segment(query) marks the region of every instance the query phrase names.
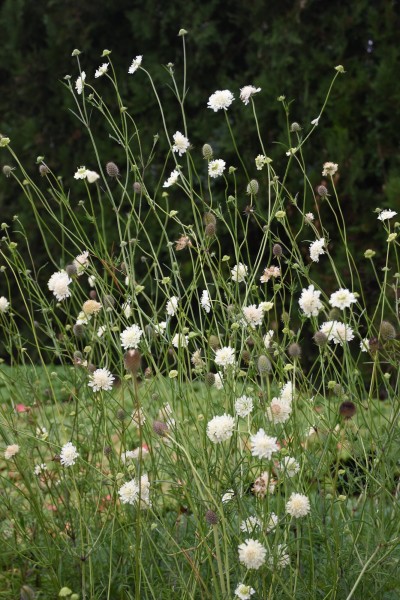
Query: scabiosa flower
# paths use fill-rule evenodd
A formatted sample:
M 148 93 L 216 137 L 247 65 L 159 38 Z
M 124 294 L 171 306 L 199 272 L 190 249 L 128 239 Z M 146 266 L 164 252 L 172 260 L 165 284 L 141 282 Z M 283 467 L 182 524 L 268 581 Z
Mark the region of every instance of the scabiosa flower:
M 240 98 L 246 106 L 248 104 L 251 97 L 255 94 L 261 91 L 261 88 L 257 88 L 252 85 L 247 85 L 240 89 Z
M 100 177 L 100 176 L 97 172 L 89 170 L 87 170 L 86 173 L 86 177 L 87 181 L 91 184 L 96 182 Z
M 365 338 L 360 341 L 360 346 L 361 352 L 369 352 L 370 350 L 370 342 L 368 338 Z
M 101 369 L 97 369 L 91 374 L 90 379 L 88 386 L 92 388 L 95 393 L 102 390 L 107 391 L 113 390 L 112 389 L 114 378 L 110 371 L 104 368 L 99 368 Z
M 62 448 L 60 454 L 60 461 L 63 466 L 69 467 L 74 465 L 76 460 L 80 456 L 76 448 L 71 442 L 67 442 Z
M 186 152 L 190 145 L 188 138 L 185 137 L 181 132 L 177 131 L 173 136 L 174 143 L 172 147 L 173 152 L 178 153 L 180 157 L 181 156 Z
M 48 282 L 48 286 L 49 290 L 53 292 L 58 301 L 62 301 L 66 298 L 70 297 L 71 293 L 68 286 L 72 281 L 68 275 L 66 271 L 62 270 L 61 271 L 54 273 L 51 277 Z
M 135 324 L 129 327 L 122 332 L 120 336 L 121 344 L 124 349 L 128 349 L 130 348 L 137 349 L 141 338 L 144 332 Z
M 398 213 L 392 210 L 382 210 L 378 216 L 377 218 L 382 221 L 391 219 L 392 218 Z
M 223 373 L 219 371 L 215 374 L 214 379 L 213 387 L 214 387 L 219 390 L 223 389 Z
M 244 418 L 246 417 L 252 412 L 253 408 L 253 399 L 248 396 L 244 395 L 236 399 L 235 406 L 235 410 L 238 416 Z
M 224 493 L 221 499 L 222 504 L 223 503 L 227 503 L 233 499 L 235 495 L 234 491 L 231 489 Z
M 351 327 L 341 322 L 337 321 L 328 321 L 323 323 L 320 327 L 321 332 L 328 336 L 328 341 L 333 341 L 333 343 L 343 345 L 344 341 L 345 342 L 351 341 L 354 337 L 354 333 Z
M 208 422 L 207 427 L 207 435 L 210 440 L 214 443 L 219 443 L 228 440 L 233 434 L 233 430 L 235 423 L 235 419 L 231 415 L 225 414 L 220 416 L 216 416 Z
M 263 339 L 264 345 L 266 349 L 269 349 L 271 345 L 274 334 L 274 330 L 270 330 L 264 335 Z
M 95 300 L 88 300 L 86 301 L 85 301 L 82 307 L 82 312 L 87 316 L 91 316 L 98 313 L 102 308 L 102 304 L 99 302 Z
M 173 346 L 177 348 L 181 347 L 182 348 L 186 348 L 188 345 L 188 338 L 187 334 L 186 336 L 182 334 L 177 333 L 173 338 L 172 341 Z
M 288 456 L 287 456 L 283 458 L 280 466 L 281 470 L 285 471 L 286 475 L 291 478 L 292 477 L 298 473 L 300 469 L 300 465 L 299 464 L 295 459 L 295 458 Z
M 214 362 L 219 366 L 226 368 L 230 366 L 235 365 L 235 353 L 234 349 L 229 346 L 228 347 L 224 347 L 216 350 Z
M 86 179 L 87 175 L 87 170 L 85 166 L 80 166 L 82 167 L 77 168 L 77 170 L 75 174 L 74 173 L 74 178 L 78 180 L 79 179 Z
M 4 457 L 8 460 L 15 456 L 19 451 L 20 450 L 20 446 L 17 444 L 8 445 L 4 453 Z
M 179 299 L 175 296 L 172 296 L 168 301 L 166 305 L 166 311 L 168 315 L 172 317 L 175 316 L 178 307 L 178 303 Z
M 279 267 L 275 266 L 271 266 L 264 269 L 263 275 L 259 278 L 262 283 L 267 283 L 271 278 L 275 278 L 280 277 L 281 273 Z
M 270 311 L 274 306 L 273 302 L 268 301 L 264 301 L 259 304 L 259 310 L 260 308 L 263 312 L 264 313 Z
M 309 212 L 304 215 L 306 224 L 311 224 L 314 220 L 315 218 L 313 213 L 311 212 Z
M 209 294 L 207 290 L 203 290 L 201 298 L 201 305 L 203 309 L 204 309 L 206 313 L 209 313 L 211 309 L 211 304 Z
M 248 326 L 252 328 L 261 325 L 264 315 L 262 308 L 257 306 L 253 304 L 242 309 L 243 317 L 240 322 L 242 326 Z
M 347 308 L 351 306 L 351 304 L 357 302 L 355 294 L 346 289 L 340 288 L 339 290 L 331 294 L 329 302 L 331 306 L 341 309 Z
M 302 494 L 298 493 L 292 493 L 289 500 L 286 504 L 286 511 L 291 517 L 298 518 L 306 516 L 310 511 L 310 503 L 308 497 Z
M 76 273 L 78 276 L 82 275 L 89 264 L 89 251 L 85 251 L 79 255 L 73 260 L 73 264 L 76 269 Z
M 262 170 L 265 165 L 271 163 L 272 161 L 270 158 L 264 155 L 258 155 L 255 159 L 256 169 L 258 170 Z
M 248 569 L 258 569 L 265 563 L 267 551 L 265 547 L 257 540 L 247 539 L 244 543 L 240 544 L 238 548 L 239 554 L 239 559 L 240 563 L 244 565 Z
M 291 402 L 285 399 L 279 398 L 272 398 L 271 403 L 267 409 L 267 415 L 269 420 L 274 423 L 285 423 L 289 418 L 292 410 L 291 406 Z
M 265 471 L 256 479 L 252 487 L 252 491 L 256 497 L 260 498 L 264 498 L 267 493 L 273 494 L 275 490 L 276 480 L 271 479 L 271 477 L 268 471 Z
M 108 69 L 109 63 L 103 63 L 95 72 L 95 78 L 98 78 L 106 74 Z
M 42 463 L 35 466 L 33 471 L 34 475 L 38 476 L 47 470 L 47 465 L 44 463 Z
M 126 504 L 134 505 L 140 500 L 140 508 L 144 509 L 151 506 L 151 502 L 149 497 L 150 487 L 149 479 L 147 474 L 143 474 L 140 479 L 140 485 L 136 478 L 122 485 L 118 492 L 121 503 Z
M 241 263 L 236 264 L 231 271 L 232 280 L 239 283 L 244 282 L 248 272 L 248 268 L 245 264 Z
M 283 544 L 278 544 L 275 550 L 274 555 L 270 556 L 268 560 L 268 563 L 271 569 L 274 568 L 282 569 L 290 564 L 290 557 L 287 551 L 287 546 Z
M 239 583 L 236 589 L 235 590 L 235 595 L 241 600 L 250 600 L 251 596 L 255 593 L 255 590 L 250 586 L 246 585 L 243 583 Z
M 240 525 L 240 529 L 242 532 L 250 534 L 257 530 L 261 529 L 262 524 L 259 518 L 255 516 L 251 516 L 246 519 L 242 521 Z
M 107 329 L 108 328 L 104 325 L 102 326 L 100 326 L 97 331 L 97 335 L 100 339 L 103 336 Z
M 289 402 L 293 402 L 292 401 L 294 397 L 294 390 L 295 392 L 293 385 L 291 381 L 288 381 L 287 383 L 282 386 L 280 393 L 280 398 Z
M 328 162 L 324 163 L 323 168 L 322 175 L 325 176 L 332 176 L 337 172 L 338 168 L 338 164 L 331 162 Z
M 138 55 L 135 59 L 133 59 L 132 63 L 128 70 L 129 75 L 130 74 L 133 74 L 141 65 L 143 56 L 142 55 Z
M 222 175 L 225 169 L 226 163 L 224 160 L 220 159 L 214 159 L 216 160 L 211 160 L 208 164 L 208 173 L 211 178 L 215 178 Z
M 175 170 L 173 170 L 170 175 L 168 179 L 164 182 L 163 187 L 166 188 L 167 188 L 173 185 L 178 181 L 179 175 L 179 171 Z
M 263 458 L 270 459 L 273 453 L 279 451 L 279 447 L 277 444 L 277 438 L 271 437 L 266 435 L 264 429 L 260 428 L 258 432 L 254 435 L 250 436 L 250 440 L 251 450 L 252 455 L 261 459 Z
M 317 316 L 322 309 L 323 305 L 319 298 L 322 291 L 315 290 L 314 286 L 310 285 L 307 289 L 303 288 L 301 296 L 299 300 L 299 304 L 305 316 L 310 317 Z
M 311 244 L 309 248 L 311 260 L 315 262 L 319 262 L 319 256 L 325 254 L 324 245 L 325 247 L 325 240 L 324 238 L 320 238 L 312 243 Z
M 0 313 L 5 313 L 9 310 L 10 304 L 8 300 L 3 296 L 1 296 L 0 299 Z
M 82 94 L 84 83 L 86 78 L 86 74 L 83 70 L 80 75 L 77 79 L 75 83 L 75 88 L 77 92 L 78 95 Z
M 207 103 L 208 107 L 209 108 L 216 112 L 221 109 L 226 110 L 231 105 L 234 100 L 233 94 L 228 90 L 218 90 L 211 95 Z

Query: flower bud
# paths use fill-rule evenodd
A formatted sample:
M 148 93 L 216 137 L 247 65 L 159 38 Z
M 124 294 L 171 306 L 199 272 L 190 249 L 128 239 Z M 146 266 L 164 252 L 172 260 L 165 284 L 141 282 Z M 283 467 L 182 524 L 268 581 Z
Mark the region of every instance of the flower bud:
M 50 169 L 46 166 L 48 165 L 41 164 L 39 167 L 39 172 L 41 176 L 41 177 L 45 177 L 49 172 L 50 174 Z
M 83 325 L 79 324 L 75 324 L 73 327 L 73 332 L 75 336 L 79 338 L 83 337 L 85 332 L 84 327 Z
M 317 191 L 318 195 L 324 198 L 328 196 L 328 191 L 326 187 L 322 185 L 320 185 L 319 187 L 318 185 Z
M 134 182 L 133 187 L 135 193 L 140 193 L 142 189 L 141 183 L 139 182 Z
M 162 438 L 168 434 L 168 426 L 164 422 L 157 420 L 153 422 L 153 431 Z
M 209 161 L 213 158 L 213 151 L 211 145 L 207 144 L 204 144 L 202 148 L 202 153 L 204 158 Z
M 299 123 L 295 122 L 293 122 L 290 127 L 290 131 L 293 132 L 297 132 L 301 130 L 302 129 Z
M 214 335 L 210 335 L 209 340 L 209 344 L 210 346 L 214 351 L 220 348 L 220 343 L 218 337 Z
M 258 193 L 259 189 L 259 184 L 257 180 L 253 179 L 248 183 L 247 188 L 247 194 L 251 195 L 255 195 Z
M 210 224 L 216 225 L 216 218 L 212 212 L 206 212 L 204 215 L 203 220 L 204 218 L 204 223 L 206 226 Z
M 14 170 L 13 167 L 12 167 L 8 165 L 4 165 L 2 169 L 3 173 L 7 178 L 10 177 L 12 171 Z
M 266 355 L 260 355 L 257 362 L 257 367 L 260 374 L 262 375 L 270 372 L 272 367 L 270 361 Z

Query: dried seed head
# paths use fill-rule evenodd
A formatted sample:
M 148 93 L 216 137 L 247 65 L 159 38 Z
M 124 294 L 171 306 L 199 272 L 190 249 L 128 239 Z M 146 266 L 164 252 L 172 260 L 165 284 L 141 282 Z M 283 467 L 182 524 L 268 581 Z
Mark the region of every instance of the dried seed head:
M 77 274 L 77 267 L 73 264 L 68 264 L 65 268 L 65 270 L 69 277 L 73 276 Z
M 48 165 L 41 164 L 39 167 L 39 172 L 41 176 L 41 177 L 45 177 L 49 172 L 50 174 L 50 169 L 46 166 Z
M 113 162 L 112 163 L 111 161 L 106 164 L 106 171 L 109 177 L 115 178 L 119 176 L 119 169 L 117 165 Z
M 377 337 L 373 337 L 369 339 L 369 350 L 372 354 L 376 353 L 380 349 L 380 345 L 379 341 Z
M 249 364 L 251 359 L 251 355 L 249 351 L 247 350 L 243 350 L 241 357 L 243 362 L 247 365 Z
M 216 225 L 212 223 L 209 223 L 205 228 L 205 236 L 208 237 L 214 237 L 216 233 Z
M 73 327 L 73 332 L 76 337 L 80 338 L 84 336 L 85 330 L 83 325 L 79 324 L 75 324 Z
M 209 161 L 212 160 L 213 156 L 213 151 L 211 145 L 207 144 L 204 144 L 202 148 L 202 154 L 205 159 Z
M 266 355 L 260 355 L 257 362 L 257 367 L 260 374 L 262 375 L 270 372 L 272 368 L 271 363 L 269 359 Z
M 103 296 L 102 302 L 105 308 L 110 308 L 114 307 L 115 303 L 115 300 L 113 296 L 111 295 L 107 295 Z
M 288 353 L 290 357 L 295 358 L 299 358 L 301 355 L 301 348 L 299 344 L 294 342 L 295 343 L 290 344 L 288 348 Z
M 104 455 L 108 457 L 112 452 L 112 448 L 110 446 L 106 446 L 104 449 Z
M 218 337 L 214 335 L 210 335 L 209 340 L 209 344 L 210 346 L 214 351 L 220 348 L 220 343 Z
M 164 422 L 157 420 L 153 422 L 153 431 L 158 435 L 162 437 L 166 436 L 168 433 L 168 426 Z
M 92 300 L 96 300 L 97 298 L 97 294 L 96 290 L 92 289 L 94 290 L 90 290 L 89 295 L 89 296 Z
M 301 130 L 302 129 L 299 123 L 295 122 L 293 122 L 290 127 L 290 131 L 293 132 L 297 132 Z
M 215 375 L 212 373 L 210 372 L 205 375 L 205 382 L 206 386 L 210 388 L 214 385 L 215 381 Z
M 185 249 L 187 247 L 191 247 L 192 245 L 190 238 L 187 236 L 182 236 L 174 243 L 176 243 L 175 250 L 178 251 Z
M 219 519 L 215 512 L 211 510 L 207 510 L 205 517 L 206 522 L 210 525 L 214 525 L 218 524 Z
M 144 375 L 145 379 L 150 379 L 153 375 L 152 369 L 150 367 L 146 367 L 145 372 L 144 370 Z
M 281 257 L 283 253 L 283 250 L 281 245 L 277 243 L 275 244 L 274 245 L 272 251 L 275 257 Z
M 127 413 L 124 409 L 118 409 L 116 415 L 117 419 L 122 422 L 123 421 L 127 418 L 128 414 Z
M 203 220 L 204 218 L 204 224 L 207 225 L 211 224 L 216 225 L 216 218 L 213 213 L 209 212 L 206 212 L 204 215 Z
M 356 405 L 351 401 L 345 401 L 340 404 L 339 411 L 340 415 L 346 419 L 352 418 L 355 415 L 356 411 Z
M 320 197 L 324 198 L 328 196 L 328 190 L 325 186 L 321 185 L 317 187 L 317 192 Z
M 4 165 L 2 169 L 3 173 L 7 178 L 10 177 L 12 171 L 14 170 L 13 167 L 12 167 L 8 165 Z
M 139 182 L 134 182 L 133 187 L 134 192 L 136 193 L 140 193 L 142 189 L 141 183 Z
M 325 346 L 328 342 L 328 336 L 324 333 L 320 331 L 318 331 L 314 334 L 313 338 L 316 345 L 321 347 Z
M 141 354 L 137 349 L 132 349 L 127 351 L 124 355 L 124 363 L 125 369 L 129 371 L 135 375 L 140 369 L 141 365 Z
M 390 339 L 394 339 L 396 336 L 396 331 L 394 327 L 390 322 L 386 321 L 382 321 L 380 325 L 379 332 L 381 338 L 386 341 Z
M 247 188 L 247 194 L 251 195 L 255 195 L 258 194 L 259 190 L 259 184 L 257 180 L 253 179 L 248 183 Z

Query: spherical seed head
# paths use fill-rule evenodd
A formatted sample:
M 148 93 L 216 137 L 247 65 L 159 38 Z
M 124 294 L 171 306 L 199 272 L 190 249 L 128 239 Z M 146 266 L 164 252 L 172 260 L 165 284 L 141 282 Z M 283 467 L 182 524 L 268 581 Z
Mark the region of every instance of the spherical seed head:
M 270 372 L 272 367 L 270 361 L 266 355 L 260 355 L 257 362 L 257 367 L 260 374 L 264 374 Z
M 373 337 L 368 340 L 369 342 L 369 351 L 372 353 L 376 353 L 380 349 L 380 345 L 379 341 L 377 337 Z
M 321 347 L 325 346 L 328 342 L 328 336 L 324 333 L 320 331 L 318 331 L 314 334 L 313 338 L 316 345 Z
M 219 519 L 215 512 L 211 510 L 207 510 L 205 517 L 206 522 L 210 525 L 214 525 L 218 524 Z
M 68 264 L 65 268 L 65 270 L 67 273 L 69 277 L 73 276 L 77 274 L 77 267 L 73 264 Z
M 211 145 L 207 144 L 204 144 L 202 148 L 202 154 L 205 159 L 209 161 L 212 160 L 213 156 L 213 151 Z
M 381 338 L 386 341 L 386 340 L 393 339 L 396 337 L 396 331 L 394 327 L 390 322 L 386 321 L 382 321 L 380 325 L 379 332 Z
M 95 371 L 97 367 L 93 363 L 89 363 L 87 366 L 88 372 L 90 373 L 94 373 L 94 371 Z
M 141 366 L 141 353 L 135 349 L 131 349 L 126 352 L 124 356 L 124 365 L 126 370 L 130 371 L 135 374 L 138 372 Z
M 104 449 L 104 455 L 108 457 L 112 452 L 112 448 L 110 446 L 106 446 Z
M 207 225 L 211 224 L 216 225 L 216 218 L 213 213 L 209 212 L 206 212 L 204 215 L 203 220 L 204 218 L 204 224 Z
M 214 385 L 215 381 L 215 376 L 214 374 L 210 372 L 205 375 L 205 382 L 206 386 L 210 388 Z
M 295 122 L 293 122 L 290 127 L 290 131 L 293 132 L 297 132 L 301 130 L 301 127 L 299 123 Z
M 115 178 L 119 176 L 119 169 L 117 165 L 113 162 L 112 163 L 111 161 L 106 164 L 106 171 L 109 177 Z
M 4 165 L 2 169 L 3 173 L 7 178 L 10 177 L 11 173 L 13 169 L 12 167 L 8 165 Z
M 281 319 L 285 326 L 288 326 L 290 320 L 290 316 L 287 312 L 283 312 L 281 316 Z
M 85 332 L 84 327 L 83 325 L 79 324 L 75 324 L 73 327 L 73 332 L 75 336 L 79 338 L 83 337 Z
M 123 409 L 118 409 L 116 415 L 116 416 L 119 421 L 123 421 L 125 420 L 127 416 L 127 412 Z
M 144 375 L 145 379 L 149 379 L 152 378 L 153 374 L 153 372 L 151 368 L 149 367 L 147 367 L 144 372 Z
M 334 308 L 330 310 L 329 315 L 329 320 L 335 321 L 340 321 L 342 320 L 342 316 L 341 312 L 338 308 Z
M 247 193 L 251 195 L 255 195 L 258 194 L 259 188 L 259 184 L 257 180 L 253 179 L 248 183 L 247 188 Z
M 355 414 L 356 412 L 356 405 L 351 401 L 345 401 L 340 404 L 339 411 L 340 415 L 346 419 L 352 418 Z
M 275 257 L 281 257 L 283 253 L 283 250 L 281 245 L 277 243 L 275 244 L 274 245 L 272 251 Z
M 243 362 L 247 365 L 249 364 L 251 359 L 251 355 L 249 351 L 245 350 L 244 350 L 241 357 Z
M 42 164 L 39 167 L 39 172 L 41 176 L 41 177 L 45 177 L 50 171 L 50 170 L 46 165 Z
M 328 196 L 328 191 L 326 187 L 322 185 L 320 185 L 319 187 L 318 185 L 317 191 L 318 195 L 323 198 Z
M 212 223 L 209 223 L 205 228 L 205 236 L 208 237 L 214 237 L 216 233 L 216 225 Z
M 97 300 L 97 294 L 96 290 L 90 290 L 89 295 L 90 299 L 95 300 Z
M 162 437 L 164 437 L 168 432 L 168 426 L 163 422 L 157 420 L 153 422 L 153 431 L 158 435 Z
M 104 296 L 103 297 L 102 304 L 103 304 L 105 308 L 110 308 L 114 307 L 115 303 L 115 300 L 113 296 L 111 295 L 106 295 Z
M 209 340 L 209 344 L 210 346 L 214 351 L 220 348 L 220 343 L 218 337 L 214 335 L 210 335 Z
M 290 357 L 295 358 L 299 358 L 301 355 L 301 348 L 299 344 L 294 342 L 295 343 L 290 344 L 288 348 L 288 353 Z
M 133 187 L 135 193 L 140 193 L 142 188 L 141 183 L 139 182 L 134 182 Z
M 253 348 L 255 344 L 255 343 L 254 339 L 251 336 L 246 339 L 246 343 L 249 348 Z

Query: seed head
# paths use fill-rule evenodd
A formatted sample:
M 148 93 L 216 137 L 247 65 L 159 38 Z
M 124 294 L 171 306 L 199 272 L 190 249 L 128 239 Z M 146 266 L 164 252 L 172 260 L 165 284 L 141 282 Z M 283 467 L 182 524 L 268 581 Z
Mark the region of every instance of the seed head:
M 346 419 L 350 419 L 351 418 L 355 415 L 356 411 L 356 405 L 351 401 L 345 401 L 340 404 L 339 411 L 340 415 Z
M 325 346 L 328 342 L 328 336 L 324 333 L 320 331 L 318 331 L 314 334 L 313 338 L 316 345 L 321 347 Z
M 73 327 L 73 332 L 75 336 L 79 338 L 83 337 L 85 332 L 84 327 L 83 325 L 79 324 L 75 324 Z
M 214 351 L 220 348 L 220 343 L 218 337 L 214 335 L 210 335 L 209 340 L 209 344 L 210 346 Z
M 320 197 L 324 198 L 328 196 L 328 191 L 326 187 L 322 185 L 321 185 L 317 187 L 317 192 Z
M 39 172 L 41 176 L 41 177 L 45 177 L 49 172 L 50 174 L 50 169 L 46 166 L 48 165 L 41 164 L 39 167 Z
M 139 182 L 134 182 L 133 187 L 135 193 L 140 193 L 142 189 L 141 183 Z
M 134 374 L 138 372 L 141 366 L 141 353 L 136 349 L 131 349 L 126 352 L 124 356 L 124 363 L 125 369 L 129 371 Z
M 97 300 L 97 294 L 96 290 L 90 290 L 89 295 L 90 299 L 95 300 Z
M 257 362 L 257 367 L 260 374 L 262 375 L 270 372 L 272 367 L 269 358 L 265 355 L 260 355 Z
M 215 381 L 215 375 L 212 373 L 210 372 L 205 375 L 205 382 L 206 386 L 210 388 L 214 385 Z
M 333 388 L 333 390 L 334 394 L 338 396 L 342 396 L 344 393 L 344 389 L 340 384 L 336 383 Z
M 115 178 L 119 176 L 119 169 L 117 165 L 113 162 L 112 163 L 111 161 L 106 164 L 106 171 L 109 177 Z
M 380 349 L 380 345 L 379 341 L 377 337 L 373 337 L 369 339 L 369 350 L 372 354 L 376 353 Z
M 257 180 L 253 179 L 248 183 L 247 188 L 247 194 L 251 195 L 255 195 L 258 194 L 259 188 L 259 184 Z
M 215 512 L 211 510 L 207 510 L 205 517 L 206 522 L 210 525 L 214 525 L 218 524 L 219 519 Z
M 115 303 L 115 300 L 113 296 L 111 295 L 104 295 L 103 298 L 102 302 L 105 308 L 110 308 L 114 307 Z
M 246 343 L 249 348 L 253 348 L 255 344 L 255 343 L 254 339 L 251 336 L 246 339 Z
M 281 245 L 277 243 L 275 244 L 274 245 L 272 251 L 275 257 L 281 257 L 283 253 L 283 250 Z
M 123 421 L 125 420 L 127 416 L 127 412 L 123 409 L 118 409 L 116 415 L 117 419 L 122 422 Z
M 334 308 L 329 311 L 329 320 L 336 321 L 340 321 L 342 320 L 342 316 L 340 311 L 338 308 Z
M 77 267 L 73 264 L 68 264 L 65 268 L 65 270 L 67 273 L 69 277 L 73 276 L 77 274 Z
M 290 131 L 293 132 L 297 132 L 301 130 L 302 129 L 299 123 L 295 122 L 293 122 L 290 127 Z
M 14 170 L 13 167 L 12 167 L 8 165 L 4 165 L 2 169 L 3 173 L 7 178 L 10 177 L 12 171 Z
M 157 420 L 153 422 L 153 431 L 162 438 L 168 434 L 168 426 L 164 422 Z
M 209 212 L 206 212 L 204 215 L 203 220 L 204 218 L 204 224 L 207 225 L 211 224 L 216 225 L 216 218 L 213 213 Z
M 390 339 L 394 339 L 396 336 L 396 331 L 392 324 L 390 322 L 386 321 L 382 321 L 380 325 L 379 332 L 381 338 L 386 341 Z
M 110 446 L 106 446 L 104 449 L 104 455 L 108 457 L 112 452 L 112 448 Z
M 204 144 L 202 148 L 202 153 L 204 158 L 209 161 L 212 160 L 213 156 L 213 151 L 211 145 L 207 144 Z
M 301 348 L 299 344 L 294 342 L 295 343 L 290 344 L 288 348 L 288 353 L 290 357 L 295 358 L 299 358 L 301 355 Z
M 216 228 L 215 224 L 211 223 L 209 223 L 205 228 L 205 236 L 208 237 L 214 237 L 216 233 Z
M 247 350 L 243 350 L 242 355 L 241 357 L 243 362 L 247 365 L 249 364 L 251 359 L 251 355 L 249 351 Z

